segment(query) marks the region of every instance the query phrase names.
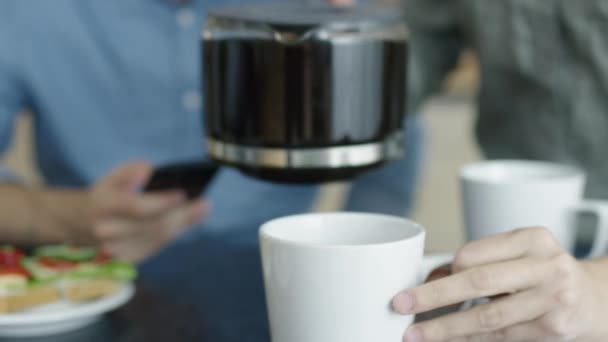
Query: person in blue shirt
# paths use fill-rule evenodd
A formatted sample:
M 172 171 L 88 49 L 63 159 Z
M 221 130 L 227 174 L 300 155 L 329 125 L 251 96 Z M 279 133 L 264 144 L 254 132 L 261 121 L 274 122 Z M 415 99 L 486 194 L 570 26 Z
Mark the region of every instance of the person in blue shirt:
M 117 0 L 111 1 L 86 0 L 70 1 L 3 0 L 0 4 L 0 150 L 5 151 L 9 145 L 17 113 L 27 108 L 33 114 L 36 160 L 46 186 L 31 186 L 20 181 L 19 176 L 2 169 L 0 187 L 0 241 L 21 244 L 68 242 L 100 246 L 115 256 L 134 261 L 144 260 L 193 227 L 189 234 L 205 231 L 223 231 L 245 225 L 255 228 L 262 222 L 275 217 L 309 210 L 317 193 L 316 186 L 294 186 L 271 184 L 246 177 L 231 169 L 223 169 L 205 195 L 205 200 L 188 201 L 177 190 L 146 195 L 140 192 L 156 166 L 172 162 L 205 158 L 202 119 L 199 36 L 208 7 L 240 3 L 236 1 Z M 403 161 L 364 176 L 354 183 L 346 209 L 373 211 L 403 215 L 409 203 L 414 188 L 421 130 L 416 122 L 410 125 L 407 158 Z

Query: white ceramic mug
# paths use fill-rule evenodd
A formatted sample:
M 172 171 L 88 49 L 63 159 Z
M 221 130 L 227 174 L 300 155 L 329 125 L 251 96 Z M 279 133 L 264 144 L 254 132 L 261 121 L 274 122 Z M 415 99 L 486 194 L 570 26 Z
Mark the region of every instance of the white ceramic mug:
M 355 213 L 321 213 L 291 216 L 277 219 L 264 224 L 260 231 L 261 251 L 268 310 L 273 342 L 400 342 L 406 329 L 412 323 L 413 317 L 401 316 L 391 310 L 391 300 L 399 291 L 417 285 L 429 270 L 447 260 L 442 257 L 423 268 L 423 254 L 425 231 L 420 225 L 402 218 L 383 215 Z
M 481 162 L 465 166 L 460 173 L 464 216 L 468 240 L 476 240 L 484 237 L 518 228 L 534 226 L 542 226 L 549 229 L 566 250 L 573 251 L 577 234 L 575 224 L 576 213 L 591 212 L 598 216 L 598 229 L 589 256 L 599 256 L 605 252 L 608 241 L 608 202 L 584 200 L 583 196 L 586 180 L 584 172 L 577 168 L 554 163 L 519 160 L 495 160 Z

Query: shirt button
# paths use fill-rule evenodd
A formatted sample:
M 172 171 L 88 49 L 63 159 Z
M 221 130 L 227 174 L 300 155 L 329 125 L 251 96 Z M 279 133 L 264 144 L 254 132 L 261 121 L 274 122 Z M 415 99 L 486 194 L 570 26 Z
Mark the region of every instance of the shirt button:
M 188 111 L 193 112 L 197 112 L 201 110 L 201 96 L 198 91 L 194 90 L 191 90 L 184 93 L 182 99 L 182 104 L 184 108 Z
M 181 8 L 183 9 L 179 9 L 176 16 L 178 25 L 183 29 L 187 29 L 192 27 L 195 23 L 195 14 L 194 14 L 193 10 L 186 8 Z

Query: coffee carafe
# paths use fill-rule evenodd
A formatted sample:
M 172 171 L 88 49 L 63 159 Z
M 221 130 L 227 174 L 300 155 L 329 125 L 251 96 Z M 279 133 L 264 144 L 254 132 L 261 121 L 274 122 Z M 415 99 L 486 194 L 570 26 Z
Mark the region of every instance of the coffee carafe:
M 211 11 L 203 35 L 203 58 L 206 138 L 209 156 L 220 163 L 233 166 L 254 177 L 277 182 L 322 182 L 348 179 L 400 157 L 403 151 L 408 33 L 400 11 L 374 7 L 339 8 L 328 6 L 313 6 L 278 4 L 266 4 L 215 9 Z

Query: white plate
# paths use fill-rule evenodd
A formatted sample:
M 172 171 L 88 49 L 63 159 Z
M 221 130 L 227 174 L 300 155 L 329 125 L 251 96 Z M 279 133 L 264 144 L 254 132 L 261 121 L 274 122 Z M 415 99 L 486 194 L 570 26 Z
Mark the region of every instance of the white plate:
M 124 285 L 122 289 L 111 295 L 106 296 L 94 301 L 83 303 L 71 303 L 64 301 L 39 307 L 29 310 L 17 313 L 5 314 L 0 314 L 0 337 L 27 337 L 42 336 L 62 333 L 78 329 L 97 321 L 106 313 L 120 307 L 131 299 L 135 292 L 135 288 L 133 284 L 129 283 Z

